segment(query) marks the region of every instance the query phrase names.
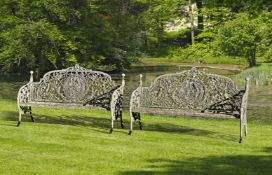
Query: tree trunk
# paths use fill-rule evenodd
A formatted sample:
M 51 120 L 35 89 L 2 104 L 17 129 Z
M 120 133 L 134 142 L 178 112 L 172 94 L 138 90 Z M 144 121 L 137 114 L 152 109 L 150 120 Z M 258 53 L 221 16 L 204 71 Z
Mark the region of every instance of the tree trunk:
M 193 13 L 192 4 L 192 0 L 189 0 L 189 13 L 190 17 L 191 29 L 191 42 L 193 46 L 194 44 L 194 22 Z
M 203 21 L 204 23 L 202 11 L 203 4 L 202 0 L 197 0 L 196 3 L 198 11 L 198 31 L 200 34 L 203 30 L 204 28 Z
M 249 68 L 250 67 L 256 66 L 256 54 L 255 53 L 257 52 L 253 51 L 248 55 Z
M 122 0 L 121 3 L 121 11 L 122 15 L 124 15 L 128 14 L 130 1 L 128 0 Z

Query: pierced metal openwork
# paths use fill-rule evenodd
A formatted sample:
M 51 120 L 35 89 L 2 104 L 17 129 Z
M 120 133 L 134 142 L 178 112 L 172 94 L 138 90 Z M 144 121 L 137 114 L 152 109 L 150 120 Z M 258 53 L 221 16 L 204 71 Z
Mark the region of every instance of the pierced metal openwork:
M 233 117 L 240 118 L 246 128 L 246 116 L 241 111 L 246 108 L 246 102 L 241 99 L 248 97 L 248 83 L 246 83 L 246 90 L 239 90 L 231 79 L 227 77 L 208 73 L 196 70 L 196 68 L 192 68 L 191 70 L 181 72 L 173 74 L 168 74 L 162 75 L 156 78 L 150 87 L 142 87 L 142 76 L 140 76 L 140 85 L 132 94 L 130 103 L 131 123 L 130 133 L 132 132 L 133 122 L 138 118 L 134 116 L 140 116 L 140 113 L 148 113 L 161 114 L 180 115 L 204 116 L 219 117 Z
M 57 70 L 51 71 L 45 74 L 42 79 L 38 82 L 33 82 L 33 71 L 31 74 L 30 82 L 19 89 L 17 100 L 19 111 L 19 120 L 18 125 L 20 124 L 21 118 L 21 114 L 25 112 L 31 111 L 31 106 L 38 106 L 61 107 L 68 107 L 83 108 L 83 104 L 85 104 L 84 108 L 97 108 L 95 107 L 105 108 L 111 110 L 112 116 L 112 129 L 113 127 L 113 121 L 117 119 L 116 115 L 116 109 L 121 110 L 122 104 L 120 106 L 120 101 L 122 101 L 122 97 L 125 83 L 124 78 L 125 74 L 122 74 L 122 85 L 116 86 L 114 81 L 112 81 L 111 76 L 105 73 L 99 71 L 95 71 L 83 68 L 78 65 L 73 66 L 66 69 L 61 70 Z M 103 95 L 107 95 L 107 99 L 102 106 L 98 104 L 95 99 L 99 101 L 98 97 Z M 120 119 L 123 117 L 119 115 Z M 121 123 L 122 127 L 124 125 Z
M 77 65 L 75 67 L 71 67 L 66 69 L 57 71 L 53 71 L 46 73 L 42 79 L 38 82 L 31 82 L 32 89 L 31 96 L 31 101 L 50 102 L 68 102 L 82 103 L 86 101 L 86 99 L 91 99 L 107 92 L 116 86 L 115 83 L 108 74 L 102 72 L 89 70 Z
M 203 101 L 205 96 L 205 85 L 200 81 L 196 79 L 188 78 L 190 79 L 185 79 L 181 84 L 179 88 L 175 89 L 173 92 L 172 98 L 178 103 L 180 102 L 180 99 L 184 99 L 189 105 L 193 105 L 195 104 L 197 105 Z

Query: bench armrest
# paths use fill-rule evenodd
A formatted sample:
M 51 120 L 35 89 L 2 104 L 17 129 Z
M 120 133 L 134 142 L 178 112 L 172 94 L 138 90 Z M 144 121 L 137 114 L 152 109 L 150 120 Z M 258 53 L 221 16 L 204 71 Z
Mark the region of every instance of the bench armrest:
M 245 89 L 240 92 L 243 92 L 241 103 L 241 118 L 245 118 L 246 116 L 246 112 L 245 112 L 247 109 L 248 98 L 249 90 L 249 79 L 248 76 L 245 80 Z
M 30 100 L 30 83 L 29 83 L 25 85 L 20 88 L 17 96 L 17 103 L 19 107 L 20 105 L 20 104 L 24 103 L 28 103 Z
M 29 83 L 28 83 L 20 88 L 18 92 L 17 99 L 17 103 L 19 108 L 20 106 L 20 104 L 24 103 L 28 103 L 30 101 L 31 97 L 31 91 L 33 80 L 33 71 L 30 71 L 30 78 Z
M 116 105 L 122 103 L 124 90 L 125 82 L 124 78 L 125 74 L 122 74 L 122 84 L 115 87 L 108 92 L 105 93 L 99 96 L 92 99 L 90 99 L 84 102 L 83 105 L 84 106 L 88 104 L 90 105 L 99 106 L 108 110 L 112 110 L 115 109 Z
M 111 98 L 110 107 L 111 105 L 111 110 L 115 109 L 119 102 L 120 108 L 122 105 L 124 92 L 125 82 L 125 74 L 122 74 L 122 84 L 119 86 L 121 87 L 119 87 L 113 91 Z
M 130 112 L 134 112 L 133 111 L 135 108 L 139 108 L 140 106 L 140 98 L 142 90 L 142 87 L 139 87 L 133 91 L 130 99 Z

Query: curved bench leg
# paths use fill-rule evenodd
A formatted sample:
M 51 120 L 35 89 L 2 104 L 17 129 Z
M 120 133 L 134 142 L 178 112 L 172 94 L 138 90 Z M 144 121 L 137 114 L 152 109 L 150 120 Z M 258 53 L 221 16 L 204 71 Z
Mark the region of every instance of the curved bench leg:
M 242 107 L 241 109 L 240 120 L 240 136 L 239 143 L 242 143 L 243 129 L 243 124 L 244 126 L 243 119 L 243 115 L 244 111 Z
M 143 129 L 141 119 L 141 114 L 139 113 L 136 114 L 138 121 L 139 119 L 139 129 L 142 130 Z
M 243 128 L 241 124 L 240 127 L 240 136 L 239 143 L 243 143 L 242 142 Z
M 110 134 L 112 134 L 113 130 L 113 128 L 110 128 L 109 133 Z
M 34 119 L 32 113 L 32 107 L 29 107 L 30 117 L 32 122 L 34 122 Z
M 240 136 L 239 143 L 242 143 L 242 138 L 243 132 L 243 128 L 242 124 L 243 126 L 242 121 L 240 118 Z
M 133 112 L 130 112 L 130 129 L 128 135 L 131 135 L 132 134 L 133 126 L 134 119 Z
M 122 114 L 122 110 L 121 109 L 119 115 L 120 113 L 120 124 L 122 129 L 124 129 L 123 118 Z
M 133 122 L 138 120 L 137 119 L 139 120 L 139 127 L 141 131 L 142 129 L 141 114 L 138 112 L 131 112 L 130 116 L 131 114 L 131 121 L 130 126 L 129 135 L 131 135 L 133 127 Z
M 22 117 L 22 112 L 19 108 L 19 114 L 17 126 L 18 128 L 20 126 Z
M 245 132 L 245 136 L 249 135 L 248 134 L 247 125 L 247 112 L 245 109 L 244 114 L 245 112 L 244 117 L 244 126 L 245 128 L 244 127 Z
M 18 102 L 18 111 L 19 113 L 18 118 L 17 127 L 19 127 L 21 123 L 22 117 L 22 115 L 24 112 L 22 108 Z
M 31 121 L 34 122 L 34 119 L 32 113 L 32 107 L 31 106 L 27 107 L 23 107 L 19 106 L 18 108 L 19 112 L 19 114 L 17 126 L 18 128 L 20 126 L 22 118 L 22 114 L 24 113 L 25 114 L 27 112 L 31 113 L 30 114 Z
M 249 135 L 248 134 L 247 125 L 246 123 L 244 127 L 245 127 L 245 136 Z
M 115 118 L 115 106 L 112 106 L 111 109 L 111 127 L 109 133 L 110 135 L 113 131 Z
M 246 137 L 248 133 L 247 128 L 247 113 L 246 108 L 245 110 L 242 106 L 241 110 L 240 119 L 240 138 L 239 143 L 242 143 L 242 139 L 243 133 L 243 131 Z
M 118 99 L 118 112 L 120 119 L 120 124 L 122 129 L 124 129 L 123 118 L 122 107 L 123 109 L 123 96 L 121 95 Z
M 109 133 L 110 135 L 113 131 L 114 125 L 114 119 L 112 119 L 111 122 L 111 127 Z

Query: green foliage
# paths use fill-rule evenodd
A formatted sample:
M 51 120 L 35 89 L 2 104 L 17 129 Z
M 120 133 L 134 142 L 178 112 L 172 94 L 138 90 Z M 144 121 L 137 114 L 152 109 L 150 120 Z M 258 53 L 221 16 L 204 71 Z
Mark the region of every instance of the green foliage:
M 147 23 L 156 23 L 148 20 L 155 14 L 159 14 L 160 8 L 160 1 L 152 1 L 152 3 L 145 1 L 131 1 L 107 0 L 103 1 L 89 0 L 37 0 L 33 1 L 23 0 L 4 0 L 0 2 L 0 10 L 1 14 L 0 21 L 0 61 L 1 59 L 0 67 L 5 71 L 18 72 L 27 71 L 31 69 L 37 69 L 37 72 L 43 72 L 47 69 L 52 69 L 66 67 L 72 64 L 79 63 L 91 68 L 103 65 L 108 65 L 120 70 L 129 67 L 130 62 L 129 57 L 139 56 L 145 47 L 143 43 L 147 43 L 153 40 L 147 37 L 149 32 L 151 37 L 158 38 L 160 32 L 154 27 L 149 31 L 150 27 L 146 27 Z M 150 4 L 155 5 L 152 14 L 141 15 L 149 10 Z M 165 12 L 169 11 L 166 8 Z
M 152 55 L 156 55 L 165 54 L 165 52 L 159 50 L 161 49 L 163 50 L 168 47 L 169 42 L 168 37 L 164 30 L 166 22 L 167 22 L 178 15 L 180 4 L 184 1 L 172 0 L 167 1 L 161 0 L 151 0 L 149 1 L 143 1 L 145 2 L 147 7 L 145 11 L 138 16 L 138 19 L 141 20 L 140 27 L 141 25 L 142 29 L 141 37 L 142 35 L 143 44 L 142 46 L 144 51 Z
M 265 61 L 272 62 L 272 27 L 271 29 L 272 23 L 272 13 L 263 13 L 257 18 L 259 25 L 260 23 L 259 30 L 260 35 L 261 33 L 262 40 L 258 48 L 257 56 L 264 59 Z
M 202 43 L 196 43 L 195 45 L 189 46 L 185 48 L 181 48 L 173 49 L 169 51 L 169 59 L 170 57 L 173 62 L 184 62 L 197 63 L 216 64 L 237 64 L 246 65 L 247 63 L 244 58 L 238 57 L 234 57 L 226 56 L 221 54 L 221 55 L 216 54 L 212 47 L 212 46 L 207 45 Z
M 247 16 L 243 14 L 244 15 L 239 15 L 236 19 L 225 23 L 221 28 L 219 28 L 218 34 L 215 42 L 219 48 L 220 49 L 225 53 L 228 55 L 233 56 L 243 56 L 247 58 L 250 66 L 255 66 L 256 64 L 256 56 L 257 46 L 261 39 L 261 37 L 257 29 L 258 25 L 252 21 Z
M 204 55 L 210 54 L 209 46 L 201 43 L 198 43 L 191 46 L 189 46 L 185 48 L 180 48 L 174 49 L 169 52 L 169 56 L 172 57 L 176 57 L 186 60 L 184 59 L 192 60 L 190 61 L 195 62 L 202 59 Z
M 0 59 L 1 61 L 0 66 L 4 71 L 19 72 L 27 71 L 31 69 L 36 71 L 38 74 L 53 69 L 65 67 L 74 64 L 78 62 L 75 55 L 78 51 L 77 43 L 68 35 L 66 26 L 71 26 L 72 28 L 71 20 L 76 21 L 79 17 L 77 12 L 73 11 L 74 7 L 70 6 L 72 2 L 51 0 L 43 1 L 33 1 L 21 0 L 17 1 L 5 0 L 0 2 L 0 8 L 2 15 L 0 18 L 1 23 L 0 26 Z M 74 18 L 71 18 L 71 13 Z
M 264 56 L 263 56 L 265 60 L 265 61 L 270 62 L 272 62 L 272 47 L 270 47 L 266 52 Z
M 265 55 L 269 54 L 269 48 L 272 44 L 270 36 L 271 34 L 271 29 L 270 24 L 264 23 L 262 16 L 256 19 L 250 19 L 248 15 L 244 14 L 239 14 L 235 19 L 227 22 L 219 28 L 217 37 L 214 43 L 222 52 L 230 56 L 239 56 L 247 58 L 250 67 L 255 66 L 256 64 L 256 55 L 264 54 Z
M 183 47 L 187 46 L 190 41 L 191 43 L 190 35 L 190 31 L 187 29 L 181 29 L 181 30 L 174 32 L 164 32 L 163 40 L 163 44 L 166 46 L 171 47 Z
M 224 22 L 230 20 L 234 17 L 235 14 L 228 8 L 223 6 L 216 6 L 207 4 L 203 9 L 202 12 L 203 17 L 204 15 L 204 21 L 205 21 L 204 25 L 206 30 L 212 30 L 216 27 L 220 25 Z
M 166 32 L 166 26 L 176 19 L 188 19 L 188 0 L 130 0 L 126 1 L 114 0 L 37 0 L 33 1 L 25 0 L 1 0 L 0 5 L 0 69 L 5 72 L 21 72 L 33 69 L 39 74 L 50 69 L 63 68 L 78 63 L 89 68 L 106 68 L 122 70 L 129 68 L 131 62 L 137 61 L 137 57 L 144 55 L 163 57 L 168 56 L 179 57 L 190 62 L 201 59 L 210 61 L 214 57 L 227 58 L 228 56 L 243 57 L 247 58 L 251 66 L 255 64 L 255 58 L 266 61 L 271 61 L 271 29 L 271 2 L 263 0 L 237 1 L 225 1 L 203 0 L 203 8 L 196 10 L 194 14 L 198 16 L 203 16 L 204 22 L 204 30 L 196 31 L 195 46 L 190 46 L 190 29 L 182 26 L 178 32 Z M 243 15 L 236 15 L 240 13 L 246 13 Z M 233 42 L 236 38 L 239 42 Z
M 255 1 L 228 2 L 210 1 L 208 0 L 203 2 L 205 5 L 201 11 L 204 18 L 204 30 L 196 35 L 195 40 L 197 44 L 183 48 L 178 48 L 170 49 L 169 54 L 170 57 L 177 57 L 188 62 L 195 62 L 201 60 L 201 62 L 224 63 L 238 63 L 245 64 L 244 57 L 250 66 L 256 65 L 256 60 L 263 61 L 271 61 L 271 48 L 272 44 L 271 35 L 271 12 L 266 12 L 262 2 L 258 3 Z M 253 6 L 257 7 L 256 8 L 253 14 Z
M 30 21 L 19 24 L 14 27 L 4 31 L 0 36 L 2 40 L 2 45 L 0 54 L 0 58 L 3 68 L 9 70 L 16 71 L 17 66 L 24 70 L 34 69 L 48 64 L 56 67 L 65 63 L 70 63 L 71 59 L 72 51 L 75 50 L 69 42 L 67 43 L 66 37 L 59 31 L 57 27 L 45 20 L 40 20 L 36 22 Z M 44 67 L 45 70 L 40 71 L 46 71 L 46 67 Z

